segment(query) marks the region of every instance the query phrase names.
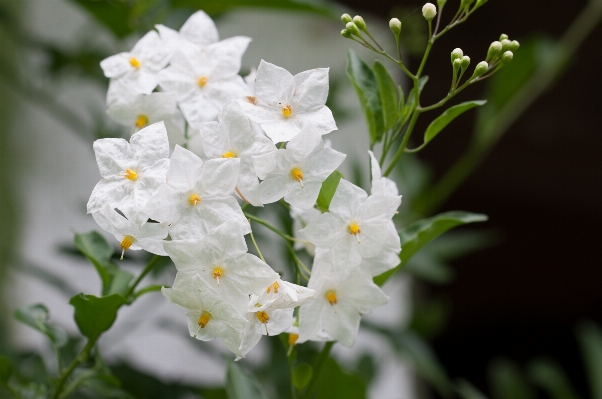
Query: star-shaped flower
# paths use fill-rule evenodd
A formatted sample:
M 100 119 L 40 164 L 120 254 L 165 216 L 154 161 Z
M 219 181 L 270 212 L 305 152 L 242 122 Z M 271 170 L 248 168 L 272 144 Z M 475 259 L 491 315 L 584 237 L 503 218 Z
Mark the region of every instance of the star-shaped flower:
M 123 212 L 130 214 L 141 211 L 150 197 L 165 180 L 169 164 L 169 146 L 166 129 L 163 122 L 158 122 L 143 129 L 131 136 L 129 144 L 125 139 L 111 138 L 96 140 L 93 145 L 97 162 L 102 179 L 94 188 L 87 205 L 88 213 L 99 212 L 107 203 L 112 209 L 118 208 Z
M 215 159 L 204 162 L 189 150 L 176 146 L 171 159 L 171 164 L 167 173 L 167 183 L 159 187 L 147 204 L 145 211 L 151 219 L 158 221 L 170 223 L 169 233 L 173 240 L 201 238 L 211 230 L 229 220 L 233 220 L 240 225 L 242 233 L 247 235 L 250 231 L 250 224 L 244 216 L 236 199 L 232 197 L 238 177 L 240 159 Z
M 307 209 L 313 207 L 319 194 L 322 183 L 343 161 L 346 155 L 329 148 L 324 148 L 324 143 L 319 133 L 313 128 L 309 126 L 305 128 L 287 144 L 286 149 L 280 149 L 274 154 L 269 154 L 253 157 L 255 169 L 259 177 L 263 180 L 260 184 L 261 200 L 264 204 L 275 202 L 284 197 L 285 202 L 302 209 Z
M 304 304 L 316 296 L 316 292 L 312 289 L 294 284 L 280 279 L 279 279 L 260 291 L 255 291 L 258 302 L 273 309 L 291 309 Z
M 186 309 L 186 313 L 190 335 L 198 340 L 207 341 L 219 337 L 230 350 L 238 356 L 245 357 L 239 350 L 241 342 L 241 335 L 247 321 L 236 308 L 225 300 L 206 282 L 198 275 L 183 274 L 178 273 L 172 288 L 162 288 L 162 293 L 170 302 Z
M 318 68 L 302 72 L 294 76 L 284 69 L 262 60 L 258 68 L 255 83 L 255 90 L 253 95 L 239 100 L 250 119 L 260 124 L 266 133 L 275 143 L 288 141 L 298 135 L 304 125 L 311 125 L 319 134 L 323 135 L 337 129 L 335 121 L 329 108 L 325 105 L 329 90 L 328 73 L 328 68 Z

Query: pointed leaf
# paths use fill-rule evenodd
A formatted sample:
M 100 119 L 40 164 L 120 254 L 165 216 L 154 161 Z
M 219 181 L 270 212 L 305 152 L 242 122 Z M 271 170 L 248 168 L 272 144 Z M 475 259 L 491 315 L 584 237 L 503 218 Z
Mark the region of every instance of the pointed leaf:
M 378 89 L 380 97 L 384 121 L 384 131 L 388 130 L 392 128 L 397 120 L 399 115 L 399 104 L 397 94 L 397 89 L 394 81 L 383 64 L 378 61 L 375 61 L 373 68 L 378 84 Z
M 444 112 L 432 122 L 425 131 L 424 140 L 424 144 L 427 144 L 450 123 L 456 118 L 465 112 L 475 107 L 484 105 L 487 100 L 482 100 L 480 101 L 469 101 L 451 107 Z
M 229 399 L 265 399 L 265 397 L 260 390 L 256 379 L 253 379 L 245 374 L 237 364 L 230 362 L 227 369 L 226 386 L 226 391 Z
M 118 294 L 101 297 L 81 293 L 71 298 L 70 303 L 75 309 L 74 318 L 79 328 L 80 332 L 91 340 L 97 339 L 102 333 L 110 328 L 116 318 L 118 309 L 125 303 L 125 298 Z
M 383 112 L 378 87 L 378 83 L 374 71 L 362 60 L 358 56 L 353 50 L 349 49 L 347 55 L 347 62 L 346 73 L 358 96 L 368 127 L 370 138 L 370 143 L 373 144 L 380 141 L 384 132 L 384 127 Z
M 374 278 L 375 284 L 382 285 L 392 275 L 406 264 L 409 259 L 425 245 L 443 233 L 457 226 L 478 222 L 482 222 L 487 220 L 487 216 L 482 214 L 478 214 L 461 211 L 453 211 L 440 214 L 433 217 L 417 221 L 404 229 L 399 233 L 401 241 L 402 250 L 400 254 L 400 263 L 397 267 Z
M 292 382 L 296 389 L 300 391 L 308 385 L 311 379 L 313 373 L 313 369 L 311 365 L 307 363 L 299 363 L 294 369 L 292 376 Z
M 14 311 L 14 317 L 21 322 L 39 331 L 47 336 L 56 347 L 63 347 L 68 341 L 68 336 L 66 332 L 60 328 L 48 322 L 50 318 L 48 309 L 43 304 L 35 304 L 20 308 Z
M 577 330 L 577 335 L 585 365 L 585 369 L 589 384 L 592 399 L 602 399 L 602 331 L 598 326 L 590 322 L 587 322 L 580 325 Z
M 116 269 L 111 273 L 111 279 L 106 293 L 103 294 L 107 295 L 118 294 L 124 295 L 129 288 L 129 284 L 134 277 L 132 274 L 124 270 L 118 269 L 115 265 Z
M 339 182 L 343 176 L 338 170 L 335 170 L 322 184 L 317 201 L 317 205 L 320 210 L 324 212 L 328 211 L 331 201 L 338 186 Z

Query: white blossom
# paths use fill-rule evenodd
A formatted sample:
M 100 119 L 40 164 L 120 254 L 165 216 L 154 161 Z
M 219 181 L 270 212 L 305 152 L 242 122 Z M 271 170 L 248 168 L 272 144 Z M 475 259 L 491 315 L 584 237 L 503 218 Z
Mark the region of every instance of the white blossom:
M 318 68 L 302 72 L 294 76 L 284 69 L 262 60 L 258 68 L 255 83 L 255 90 L 253 95 L 240 100 L 250 119 L 260 124 L 266 133 L 275 143 L 289 141 L 300 133 L 303 126 L 308 125 L 313 127 L 319 134 L 323 135 L 337 129 L 335 121 L 329 108 L 325 105 L 329 90 L 328 73 L 328 68 Z
M 280 279 L 279 279 L 261 290 L 257 291 L 255 296 L 258 298 L 258 302 L 273 309 L 287 309 L 297 307 L 316 297 L 316 292 L 312 289 L 294 284 Z
M 370 156 L 371 164 L 371 173 L 372 177 L 371 192 L 372 195 L 379 195 L 395 197 L 399 195 L 399 192 L 396 183 L 392 180 L 386 177 L 382 177 L 381 169 L 378 161 L 375 157 L 372 151 L 368 151 Z
M 307 224 L 317 218 L 322 212 L 315 208 L 311 208 L 304 210 L 291 205 L 290 212 L 293 223 L 293 233 L 294 237 L 300 239 L 299 231 L 307 226 Z M 294 249 L 297 250 L 305 249 L 310 256 L 315 256 L 315 245 L 309 241 L 303 240 L 304 241 L 298 240 L 294 242 Z
M 191 15 L 183 25 L 178 32 L 163 25 L 156 25 L 155 27 L 167 45 L 175 51 L 182 46 L 195 46 L 198 48 L 203 48 L 219 41 L 219 35 L 217 29 L 213 21 L 205 12 L 200 10 Z

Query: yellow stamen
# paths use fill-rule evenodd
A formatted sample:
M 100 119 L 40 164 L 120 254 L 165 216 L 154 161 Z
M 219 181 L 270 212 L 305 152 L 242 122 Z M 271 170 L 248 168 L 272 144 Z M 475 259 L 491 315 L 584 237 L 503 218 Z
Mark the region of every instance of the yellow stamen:
M 196 194 L 192 194 L 189 198 L 189 203 L 192 205 L 196 205 L 200 203 L 201 202 L 201 198 L 200 196 Z
M 326 292 L 325 297 L 328 301 L 333 306 L 338 303 L 336 293 L 332 290 L 330 290 Z
M 135 57 L 131 57 L 129 60 L 130 65 L 135 68 L 139 68 L 140 67 L 140 63 L 138 59 Z
M 128 168 L 124 173 L 124 177 L 129 180 L 133 181 L 137 179 L 137 173 L 131 169 Z
M 269 318 L 268 314 L 264 311 L 258 311 L 260 312 L 256 312 L 256 316 L 259 321 L 263 324 L 265 325 L 266 333 L 266 335 L 269 335 L 267 324 L 269 320 Z
M 348 229 L 349 233 L 353 235 L 357 235 L 361 233 L 361 231 L 360 227 L 357 223 L 353 222 L 354 223 L 349 224 Z
M 228 152 L 223 153 L 221 157 L 222 158 L 237 158 L 237 154 L 236 153 L 231 151 L 226 151 Z
M 199 327 L 194 335 L 195 339 L 197 335 L 201 328 L 205 328 L 209 322 L 211 318 L 211 314 L 208 312 L 203 312 L 199 318 L 197 322 L 199 326 Z
M 304 177 L 303 172 L 298 168 L 296 167 L 291 170 L 291 175 L 293 178 L 295 180 L 299 182 L 304 179 Z
M 292 112 L 292 107 L 289 105 L 285 105 L 283 106 L 282 107 L 282 112 L 283 116 L 287 118 L 291 116 Z
M 129 235 L 126 235 L 123 239 L 120 244 L 120 248 L 122 249 L 122 253 L 120 259 L 121 260 L 123 260 L 123 258 L 125 250 L 127 250 L 133 245 L 136 240 L 135 238 Z
M 135 122 L 135 126 L 137 129 L 141 129 L 148 125 L 149 121 L 147 116 L 145 115 L 139 115 L 136 120 Z
M 266 293 L 271 293 L 269 292 L 273 289 L 275 294 L 277 294 L 279 289 L 279 285 L 278 282 L 275 282 L 266 289 Z
M 223 270 L 222 268 L 218 266 L 213 269 L 213 278 L 217 280 L 217 283 L 219 287 L 220 282 L 220 278 L 222 278 L 223 274 Z
M 290 333 L 288 338 L 288 342 L 290 346 L 295 346 L 298 339 L 298 334 L 292 333 Z
M 206 76 L 202 76 L 200 77 L 199 77 L 197 82 L 200 87 L 204 87 L 206 85 L 208 81 L 208 77 Z

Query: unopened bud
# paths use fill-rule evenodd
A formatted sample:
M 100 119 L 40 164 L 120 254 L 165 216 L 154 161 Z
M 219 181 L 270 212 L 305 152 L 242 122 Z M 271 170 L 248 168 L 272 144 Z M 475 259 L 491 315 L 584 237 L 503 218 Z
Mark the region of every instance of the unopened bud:
M 396 18 L 392 18 L 389 22 L 389 26 L 391 30 L 396 37 L 399 36 L 400 32 L 401 32 L 402 24 L 400 20 Z
M 448 1 L 446 0 L 437 0 L 437 4 L 440 10 L 441 9 L 442 9 L 446 3 Z
M 498 56 L 502 51 L 502 43 L 498 41 L 493 41 L 495 42 L 492 42 L 488 50 L 486 61 L 488 61 Z
M 453 67 L 453 69 L 455 72 L 459 70 L 461 68 L 462 62 L 460 58 L 456 58 L 452 63 Z
M 509 51 L 506 51 L 502 56 L 502 58 L 501 59 L 503 64 L 506 64 L 512 61 L 513 57 L 513 52 Z
M 501 34 L 499 40 L 499 41 L 506 40 L 509 38 L 507 34 Z
M 510 49 L 511 43 L 511 41 L 507 39 L 505 39 L 501 41 L 502 47 L 502 51 L 504 52 Z
M 455 48 L 451 53 L 451 60 L 452 64 L 453 64 L 455 60 L 460 58 L 464 55 L 462 50 L 459 48 Z
M 346 29 L 342 29 L 344 30 L 341 30 L 341 34 L 343 37 L 351 39 L 352 37 L 351 33 Z
M 361 36 L 360 32 L 357 26 L 354 22 L 348 22 L 346 25 L 346 30 L 350 32 L 351 34 L 359 37 L 360 36 Z
M 463 70 L 467 69 L 470 64 L 470 57 L 466 56 L 463 56 L 461 59 L 461 66 L 462 70 Z
M 423 6 L 422 11 L 423 17 L 428 21 L 432 20 L 437 14 L 437 10 L 434 4 L 430 3 L 427 3 Z
M 478 63 L 475 69 L 473 76 L 473 78 L 482 76 L 483 75 L 486 73 L 489 67 L 488 63 L 486 61 L 482 61 Z
M 359 29 L 363 31 L 367 31 L 367 26 L 362 16 L 356 15 L 357 16 L 353 17 L 353 21 Z
M 519 49 L 520 45 L 518 41 L 514 40 L 511 43 L 510 47 L 510 51 L 515 52 Z
M 341 16 L 341 21 L 346 24 L 353 21 L 352 17 L 348 14 L 346 13 Z

